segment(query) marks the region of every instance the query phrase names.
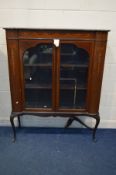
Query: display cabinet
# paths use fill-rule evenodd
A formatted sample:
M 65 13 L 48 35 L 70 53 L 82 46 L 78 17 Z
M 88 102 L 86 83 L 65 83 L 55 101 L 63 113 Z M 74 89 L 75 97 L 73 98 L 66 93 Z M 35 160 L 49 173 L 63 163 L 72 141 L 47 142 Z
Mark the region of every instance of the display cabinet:
M 29 115 L 44 116 L 42 117 L 52 116 L 56 117 L 58 116 L 65 117 L 69 117 L 65 127 L 69 127 L 73 121 L 77 121 L 84 125 L 84 126 L 88 127 L 81 119 L 82 116 L 87 117 L 91 117 L 95 119 L 96 123 L 93 129 L 93 139 L 95 139 L 95 134 L 100 120 L 99 111 L 100 94 L 102 81 L 103 70 L 106 47 L 108 30 L 68 30 L 36 29 L 24 29 L 6 28 L 6 33 L 8 53 L 9 69 L 10 86 L 11 90 L 12 104 L 12 112 L 10 118 L 11 124 L 13 129 L 14 141 L 16 138 L 16 134 L 14 122 L 14 118 L 17 117 L 19 122 L 19 126 L 21 126 L 20 117 L 26 114 Z

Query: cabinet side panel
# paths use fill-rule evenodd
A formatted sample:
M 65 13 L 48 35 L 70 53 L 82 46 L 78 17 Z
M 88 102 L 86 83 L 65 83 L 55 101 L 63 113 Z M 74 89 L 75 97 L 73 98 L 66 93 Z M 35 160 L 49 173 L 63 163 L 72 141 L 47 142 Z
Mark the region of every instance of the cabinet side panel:
M 18 51 L 18 40 L 7 40 L 8 57 L 9 66 L 9 70 L 10 86 L 11 91 L 12 105 L 12 111 L 15 112 L 20 112 L 22 109 L 22 99 L 21 86 L 20 69 L 20 63 Z
M 103 73 L 104 64 L 105 56 L 106 46 L 106 42 L 104 42 L 96 41 L 95 46 L 95 48 L 92 61 L 91 77 L 91 81 L 90 83 L 91 85 L 89 91 L 90 96 L 89 99 L 88 112 L 92 114 L 96 114 L 99 110 L 99 106 L 100 98 L 101 89 Z

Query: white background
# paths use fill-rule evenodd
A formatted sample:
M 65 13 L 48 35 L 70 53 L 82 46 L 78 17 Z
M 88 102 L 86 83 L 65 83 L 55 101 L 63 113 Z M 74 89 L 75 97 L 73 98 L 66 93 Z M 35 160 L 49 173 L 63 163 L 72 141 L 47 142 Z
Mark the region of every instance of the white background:
M 43 28 L 50 28 L 85 29 L 110 29 L 108 40 L 106 56 L 103 81 L 100 108 L 101 122 L 99 127 L 108 128 L 116 128 L 116 0 L 0 0 L 0 125 L 9 125 L 9 118 L 11 111 L 11 102 L 9 85 L 8 70 L 7 50 L 6 48 L 5 31 L 1 28 L 6 27 L 10 27 Z M 58 119 L 50 118 L 45 119 L 34 117 L 25 117 L 22 120 L 23 125 L 27 126 L 31 125 L 44 126 L 54 126 L 63 127 L 67 119 L 56 118 Z M 92 126 L 94 121 L 90 119 L 86 121 Z M 77 123 L 73 123 L 73 127 L 78 127 Z

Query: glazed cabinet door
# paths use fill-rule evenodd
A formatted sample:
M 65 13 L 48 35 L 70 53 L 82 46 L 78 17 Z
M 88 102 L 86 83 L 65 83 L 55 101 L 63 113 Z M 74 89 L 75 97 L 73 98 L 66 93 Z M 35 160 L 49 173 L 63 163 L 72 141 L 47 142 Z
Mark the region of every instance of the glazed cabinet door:
M 92 57 L 93 47 L 94 49 L 94 43 L 89 41 L 80 41 L 76 40 L 70 41 L 61 40 L 60 43 L 58 59 L 57 76 L 58 74 L 57 91 L 58 96 L 57 99 L 57 104 L 58 110 L 62 111 L 63 110 L 76 111 L 80 111 L 82 110 L 87 111 L 89 96 L 88 90 L 90 83 L 89 79 L 91 66 L 90 65 Z
M 23 94 L 23 103 L 24 109 L 35 110 L 42 110 L 46 111 L 53 110 L 55 105 L 55 94 L 54 90 L 55 90 L 54 86 L 55 84 L 54 80 L 55 68 L 54 49 L 54 44 L 53 46 L 52 40 L 21 40 L 19 41 L 20 53 L 20 57 L 22 68 L 22 89 L 24 89 Z

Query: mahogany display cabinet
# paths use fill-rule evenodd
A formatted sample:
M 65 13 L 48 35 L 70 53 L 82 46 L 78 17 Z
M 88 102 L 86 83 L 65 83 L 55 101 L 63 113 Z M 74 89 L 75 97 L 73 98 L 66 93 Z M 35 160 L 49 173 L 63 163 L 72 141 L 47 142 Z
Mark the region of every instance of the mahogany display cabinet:
M 87 127 L 89 127 L 80 119 L 83 117 L 90 117 L 95 119 L 95 127 L 90 129 L 94 130 L 93 131 L 93 139 L 95 139 L 96 130 L 100 121 L 99 110 L 100 94 L 102 82 L 103 71 L 106 47 L 107 40 L 108 30 L 63 30 L 43 29 L 5 28 L 6 32 L 7 45 L 8 53 L 9 71 L 10 85 L 12 101 L 12 112 L 10 117 L 10 121 L 13 129 L 13 135 L 14 141 L 16 138 L 16 134 L 14 122 L 14 118 L 18 118 L 19 125 L 21 128 L 20 117 L 24 115 L 41 116 L 45 117 L 52 116 L 56 117 L 59 116 L 64 117 L 68 117 L 68 119 L 65 128 L 69 127 L 73 121 L 77 121 Z

